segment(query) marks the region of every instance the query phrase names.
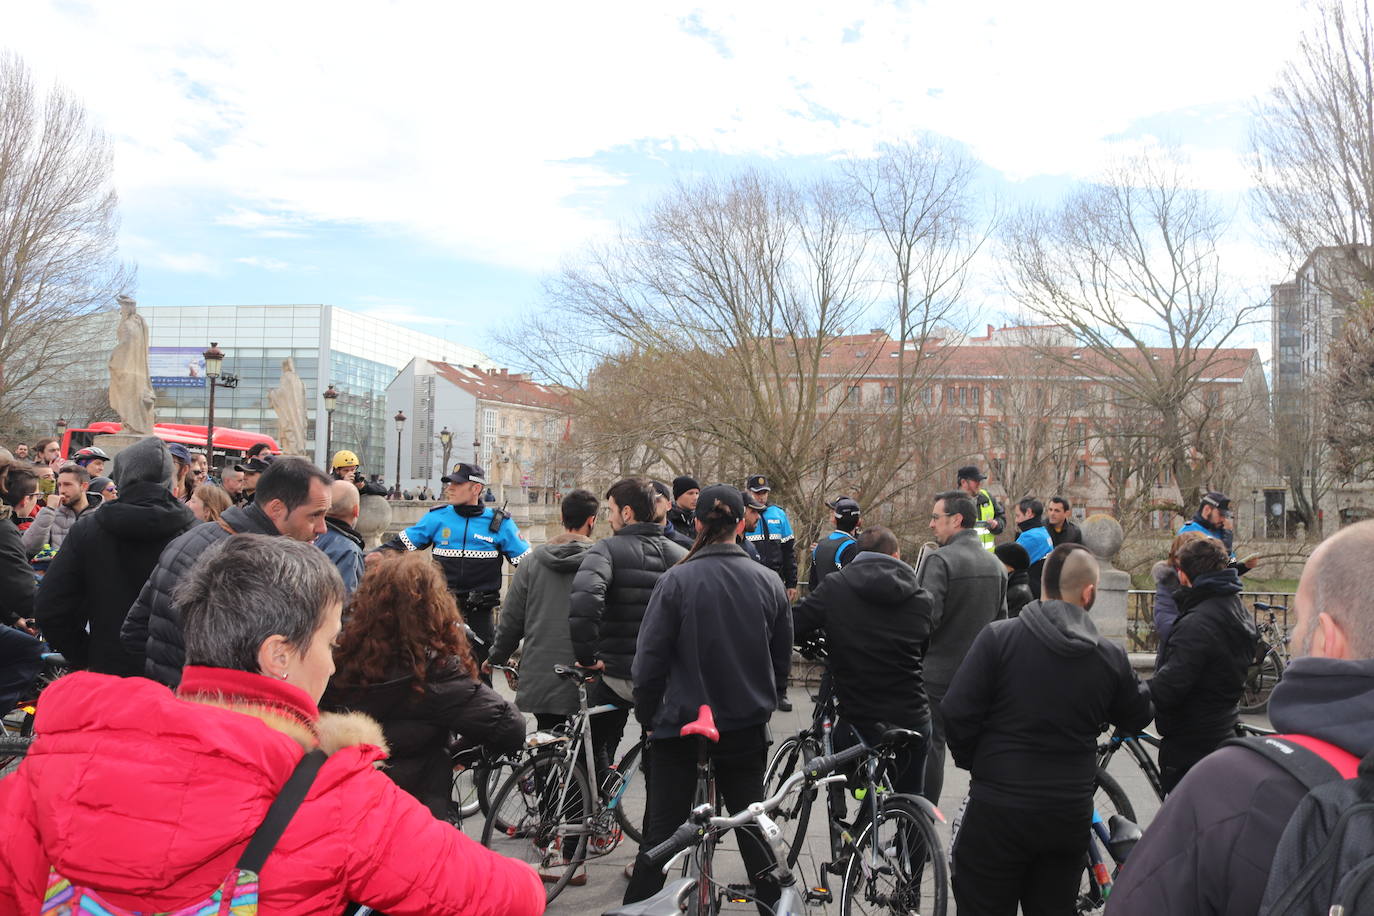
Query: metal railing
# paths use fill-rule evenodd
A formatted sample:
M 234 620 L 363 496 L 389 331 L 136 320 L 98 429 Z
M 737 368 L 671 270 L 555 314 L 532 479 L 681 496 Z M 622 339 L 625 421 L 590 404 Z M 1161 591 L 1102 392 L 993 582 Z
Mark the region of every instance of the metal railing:
M 1156 592 L 1152 590 L 1129 590 L 1127 612 L 1127 647 L 1129 652 L 1154 653 L 1158 651 L 1158 638 L 1154 626 L 1154 603 Z M 1253 611 L 1255 602 L 1284 606 L 1287 610 L 1277 612 L 1276 619 L 1280 634 L 1288 634 L 1294 613 L 1292 606 L 1293 593 L 1275 592 L 1246 592 L 1239 593 L 1241 601 L 1254 614 L 1257 623 L 1268 620 L 1268 612 Z

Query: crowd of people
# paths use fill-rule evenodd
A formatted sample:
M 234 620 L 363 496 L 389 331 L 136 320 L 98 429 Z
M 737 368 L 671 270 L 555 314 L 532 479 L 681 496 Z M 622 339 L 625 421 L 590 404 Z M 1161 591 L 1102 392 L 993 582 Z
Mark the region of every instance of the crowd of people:
M 0 782 L 0 911 L 30 911 L 59 883 L 116 906 L 162 911 L 207 897 L 237 874 L 235 861 L 289 780 L 315 780 L 262 874 L 262 899 L 281 912 L 337 912 L 348 899 L 390 912 L 535 913 L 543 907 L 542 875 L 478 847 L 441 820 L 449 800 L 451 738 L 508 753 L 524 743 L 526 713 L 540 730 L 556 728 L 577 710 L 576 688 L 552 669 L 570 663 L 597 674 L 590 701 L 616 707 L 591 719 L 596 782 L 607 781 L 632 715 L 646 738 L 644 851 L 669 837 L 690 812 L 698 747 L 681 733 L 709 705 L 720 737 L 710 748 L 723 805 L 734 812 L 763 797 L 772 714 L 786 708 L 793 644 L 823 632 L 839 719 L 835 745 L 873 741 L 893 725 L 922 734 L 893 775 L 897 790 L 941 802 L 947 757 L 972 775 L 951 851 L 953 891 L 961 913 L 1068 913 L 1078 892 L 1093 811 L 1095 748 L 1103 728 L 1158 728 L 1166 803 L 1123 872 L 1108 912 L 1257 913 L 1268 862 L 1305 787 L 1257 755 L 1226 746 L 1259 633 L 1238 596 L 1254 558 L 1235 559 L 1225 494 L 1209 493 L 1154 572 L 1159 649 L 1153 676 L 1142 683 L 1123 648 L 1093 625 L 1100 570 L 1063 496 L 1017 500 L 1010 528 L 979 467 L 959 468 L 953 489 L 932 495 L 928 527 L 933 541 L 910 563 L 889 527 L 864 523 L 860 501 L 846 494 L 826 502 L 833 524 L 800 558 L 795 529 L 764 474 L 735 485 L 625 477 L 600 496 L 580 488 L 562 496 L 561 533 L 532 549 L 513 519 L 483 499 L 489 483 L 481 466 L 460 462 L 443 479 L 445 501 L 371 552 L 354 528 L 362 495 L 383 495 L 346 450 L 324 471 L 303 458 L 254 453 L 210 479 L 204 457 L 148 437 L 118 452 L 61 461 L 48 440 L 0 458 L 0 580 L 8 626 L 0 629 L 4 694 L 33 679 L 40 635 L 77 670 L 44 692 L 36 745 L 16 775 Z M 1374 621 L 1358 569 L 1374 540 L 1374 522 L 1343 529 L 1312 555 L 1295 598 L 1297 659 L 1270 702 L 1275 725 L 1362 755 L 1370 751 Z M 745 829 L 739 847 L 763 913 L 778 895 L 765 846 Z M 665 877 L 641 852 L 627 870 L 626 904 L 652 897 Z M 513 705 L 491 687 L 491 672 L 520 655 L 522 672 Z

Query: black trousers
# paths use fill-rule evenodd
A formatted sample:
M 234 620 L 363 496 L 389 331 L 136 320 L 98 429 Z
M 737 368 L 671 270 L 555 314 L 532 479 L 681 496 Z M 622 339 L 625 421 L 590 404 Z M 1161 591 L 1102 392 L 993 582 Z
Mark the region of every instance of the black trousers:
M 44 646 L 40 640 L 17 628 L 0 625 L 0 703 L 5 711 L 10 710 L 30 690 L 43 666 L 41 656 Z
M 455 596 L 464 622 L 477 638 L 469 642 L 474 659 L 479 667 L 487 661 L 494 638 L 494 612 L 496 604 L 488 600 L 471 600 L 465 596 L 474 593 L 457 593 Z M 488 686 L 492 686 L 491 675 L 483 673 L 480 679 Z
M 889 774 L 896 792 L 912 795 L 921 795 L 923 791 L 930 731 L 930 720 L 910 727 L 919 732 L 927 739 L 899 752 L 893 767 L 896 771 Z M 873 746 L 880 742 L 883 730 L 877 723 L 858 722 L 850 720 L 847 728 L 842 725 L 835 730 L 833 741 L 836 753 L 855 744 L 853 732 L 857 732 L 867 746 Z
M 592 747 L 598 780 L 603 782 L 610 767 L 618 761 L 618 750 L 634 703 L 622 697 L 598 680 L 589 690 L 588 702 L 590 706 L 612 704 L 620 708 L 593 715 L 590 720 Z
M 943 788 L 946 748 L 942 717 L 940 711 L 940 697 L 928 695 L 931 717 L 931 721 L 926 748 L 924 782 L 922 794 L 933 804 L 938 805 Z
M 624 897 L 624 904 L 648 899 L 664 887 L 662 864 L 651 865 L 642 854 L 670 837 L 687 818 L 694 804 L 699 738 L 672 738 L 649 741 L 647 754 L 653 778 L 647 781 L 647 807 L 643 844 L 634 864 L 634 871 Z M 764 798 L 763 779 L 767 761 L 768 733 L 765 725 L 721 734 L 719 742 L 709 748 L 714 766 L 719 803 L 732 814 Z M 746 869 L 762 903 L 775 904 L 781 891 L 773 877 L 767 874 L 774 861 L 756 828 L 734 830 Z M 760 904 L 759 912 L 768 914 L 771 910 Z
M 1024 916 L 1072 916 L 1080 882 L 1085 867 L 1091 818 L 1091 801 L 1074 811 L 1065 808 L 1031 809 L 1004 807 L 969 799 L 953 849 L 953 890 L 960 916 L 1016 916 L 1018 903 Z

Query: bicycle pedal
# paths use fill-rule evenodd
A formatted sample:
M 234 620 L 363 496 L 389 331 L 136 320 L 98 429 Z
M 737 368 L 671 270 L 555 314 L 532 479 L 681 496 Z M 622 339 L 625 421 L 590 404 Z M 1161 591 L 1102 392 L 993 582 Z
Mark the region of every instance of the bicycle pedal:
M 726 889 L 726 901 L 730 903 L 748 903 L 755 899 L 754 895 L 755 891 L 752 885 L 744 884 L 729 884 Z
M 822 867 L 822 871 L 828 873 L 841 876 L 844 872 L 847 864 L 847 860 L 837 859 L 837 860 L 823 863 Z
M 808 903 L 819 903 L 828 904 L 833 902 L 833 895 L 831 891 L 828 887 L 815 887 L 808 888 L 805 894 L 805 901 Z

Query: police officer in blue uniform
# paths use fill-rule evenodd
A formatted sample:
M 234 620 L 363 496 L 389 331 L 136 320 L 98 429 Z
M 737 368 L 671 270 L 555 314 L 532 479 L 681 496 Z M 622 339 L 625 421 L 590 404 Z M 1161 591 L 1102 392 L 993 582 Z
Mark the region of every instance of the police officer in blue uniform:
M 860 505 L 851 497 L 839 497 L 825 505 L 832 510 L 835 529 L 818 543 L 813 553 L 809 585 L 811 593 L 817 590 L 826 575 L 848 564 L 859 552 L 854 534 L 860 523 Z
M 747 479 L 746 487 L 755 499 L 766 507 L 758 515 L 757 523 L 747 528 L 744 534 L 745 540 L 753 545 L 759 555 L 760 562 L 779 575 L 786 590 L 789 602 L 795 601 L 797 596 L 797 569 L 795 553 L 795 537 L 786 512 L 779 506 L 768 504 L 772 486 L 765 475 L 752 475 Z M 786 694 L 787 684 L 778 685 L 778 709 L 791 712 L 792 704 Z
M 448 503 L 432 510 L 380 549 L 418 550 L 430 547 L 445 576 L 449 590 L 454 594 L 465 622 L 477 637 L 472 649 L 479 667 L 487 658 L 494 632 L 493 612 L 500 602 L 502 556 L 516 567 L 532 548 L 521 538 L 517 525 L 504 512 L 482 504 L 481 498 L 487 485 L 487 478 L 482 468 L 476 464 L 459 463 L 450 475 L 441 478 Z

